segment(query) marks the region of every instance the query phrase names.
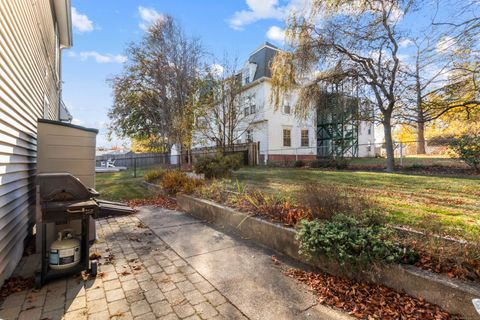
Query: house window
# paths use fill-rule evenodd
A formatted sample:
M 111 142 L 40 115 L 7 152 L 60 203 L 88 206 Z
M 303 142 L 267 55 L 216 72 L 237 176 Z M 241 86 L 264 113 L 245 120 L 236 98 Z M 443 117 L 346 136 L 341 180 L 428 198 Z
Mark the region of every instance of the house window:
M 286 147 L 291 147 L 291 130 L 289 129 L 283 129 L 283 146 Z
M 371 124 L 368 128 L 368 135 L 371 135 L 372 131 L 372 129 Z
M 248 143 L 253 142 L 253 130 L 250 129 L 246 131 L 246 142 Z
M 249 114 L 249 111 L 250 109 L 248 105 L 244 107 L 244 115 L 246 118 Z
M 308 147 L 309 145 L 309 131 L 307 130 L 301 130 L 301 146 L 304 147 Z
M 288 105 L 284 105 L 284 112 L 285 114 L 289 114 L 291 113 L 291 109 L 290 105 L 286 104 Z
M 253 103 L 251 103 L 250 108 L 250 114 L 254 114 L 256 111 L 256 105 Z

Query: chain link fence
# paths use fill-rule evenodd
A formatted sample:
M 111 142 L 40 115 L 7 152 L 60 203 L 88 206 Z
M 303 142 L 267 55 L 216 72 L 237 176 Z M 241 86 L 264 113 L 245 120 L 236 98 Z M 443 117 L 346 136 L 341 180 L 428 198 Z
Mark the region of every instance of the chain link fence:
M 263 150 L 259 151 L 258 165 L 295 166 L 296 162 L 299 165 L 320 159 L 346 159 L 356 166 L 384 166 L 386 158 L 386 148 L 385 143 L 368 143 L 345 146 L 330 144 L 316 147 L 283 148 Z M 394 141 L 394 152 L 396 165 L 401 166 L 444 166 L 462 168 L 468 167 L 460 160 L 455 157 L 450 148 L 450 144 L 456 140 L 450 139 L 427 140 L 423 142 L 415 141 Z
M 283 148 L 263 150 L 257 144 L 256 148 L 241 146 L 237 149 L 221 152 L 224 155 L 241 153 L 244 160 L 244 165 L 258 165 L 263 166 L 268 165 L 288 167 L 306 165 L 313 161 L 325 159 L 347 159 L 352 166 L 360 168 L 381 167 L 385 165 L 386 152 L 385 143 L 366 143 L 352 146 L 337 146 L 333 144 L 316 147 Z M 214 156 L 220 152 L 217 148 L 208 148 L 194 149 L 179 155 L 174 155 L 166 153 L 130 153 L 119 155 L 107 155 L 97 156 L 96 163 L 96 173 L 109 172 L 125 172 L 133 177 L 141 177 L 146 171 L 158 168 L 171 169 L 181 168 L 186 169 L 191 169 L 193 164 L 200 158 Z M 410 141 L 394 142 L 394 150 L 396 165 L 401 167 L 418 166 L 448 167 L 462 169 L 469 167 L 453 155 L 449 146 L 454 140 L 442 140 L 428 140 L 423 144 L 416 141 Z

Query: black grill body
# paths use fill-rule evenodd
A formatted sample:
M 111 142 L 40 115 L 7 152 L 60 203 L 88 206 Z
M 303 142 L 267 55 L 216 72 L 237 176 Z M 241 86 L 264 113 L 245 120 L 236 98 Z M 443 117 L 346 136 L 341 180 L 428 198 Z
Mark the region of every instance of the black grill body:
M 76 177 L 68 173 L 45 173 L 37 175 L 36 180 L 39 190 L 41 214 L 40 221 L 37 221 L 37 230 L 41 227 L 41 268 L 36 274 L 36 284 L 37 288 L 41 287 L 45 282 L 51 279 L 79 273 L 85 270 L 89 270 L 92 275 L 96 275 L 97 264 L 96 260 L 89 261 L 89 221 L 90 217 L 96 218 L 99 211 L 99 206 L 95 198 L 98 194 L 94 189 L 88 188 Z M 47 224 L 51 223 L 58 224 L 65 224 L 75 220 L 81 220 L 80 240 L 81 246 L 81 256 L 80 263 L 76 266 L 63 270 L 56 270 L 49 268 L 49 260 L 47 244 Z

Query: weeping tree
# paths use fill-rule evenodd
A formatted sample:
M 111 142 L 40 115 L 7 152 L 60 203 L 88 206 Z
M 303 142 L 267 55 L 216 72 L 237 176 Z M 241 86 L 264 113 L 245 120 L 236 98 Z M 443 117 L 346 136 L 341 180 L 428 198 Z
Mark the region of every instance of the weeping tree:
M 383 124 L 387 159 L 387 172 L 394 172 L 394 147 L 392 139 L 392 125 L 397 112 L 402 106 L 399 100 L 401 76 L 399 53 L 399 42 L 401 35 L 398 26 L 400 19 L 412 9 L 413 0 L 315 0 L 306 12 L 293 14 L 287 21 L 287 38 L 292 48 L 289 52 L 278 54 L 272 65 L 273 100 L 278 103 L 283 93 L 294 88 L 300 88 L 300 97 L 297 108 L 304 109 L 317 105 L 317 100 L 320 84 L 342 76 L 356 77 L 360 84 L 368 88 L 365 92 L 365 98 L 372 100 L 380 114 L 379 121 Z M 315 71 L 324 69 L 333 70 L 327 75 Z
M 175 143 L 183 150 L 190 148 L 194 116 L 194 105 L 193 100 L 199 76 L 203 50 L 198 39 L 190 38 L 186 36 L 181 27 L 172 17 L 167 16 L 153 24 L 140 42 L 131 44 L 127 49 L 128 61 L 124 66 L 123 72 L 109 80 L 113 90 L 113 98 L 114 102 L 108 114 L 111 121 L 109 130 L 122 137 L 127 137 L 137 140 L 156 140 L 154 144 L 168 152 Z

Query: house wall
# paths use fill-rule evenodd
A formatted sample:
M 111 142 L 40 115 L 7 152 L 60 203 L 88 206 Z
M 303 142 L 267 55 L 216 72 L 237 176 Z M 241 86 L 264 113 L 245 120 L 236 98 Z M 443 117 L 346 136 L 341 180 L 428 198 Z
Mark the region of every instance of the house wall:
M 359 126 L 359 144 L 358 157 L 374 157 L 375 155 L 374 146 L 375 142 L 374 133 L 374 124 L 371 122 L 362 121 Z
M 50 0 L 25 1 L 21 0 L 5 0 L 0 3 L 0 284 L 9 276 L 22 256 L 24 239 L 27 235 L 28 227 L 34 216 L 32 204 L 34 200 L 34 176 L 36 168 L 37 148 L 36 144 L 37 118 L 57 119 L 59 104 L 59 61 L 55 55 L 60 51 Z
M 263 83 L 265 95 L 264 98 L 266 109 L 266 118 L 268 119 L 269 155 L 316 155 L 316 137 L 315 116 L 313 110 L 306 119 L 300 119 L 294 115 L 294 107 L 297 101 L 297 93 L 293 92 L 285 98 L 284 103 L 276 109 L 274 105 L 270 100 L 272 87 L 270 81 L 268 80 Z M 291 129 L 291 147 L 285 147 L 283 143 L 283 129 Z M 301 130 L 309 130 L 309 143 L 308 147 L 301 147 Z M 286 104 L 290 105 L 291 110 L 290 114 L 285 113 L 283 107 Z

